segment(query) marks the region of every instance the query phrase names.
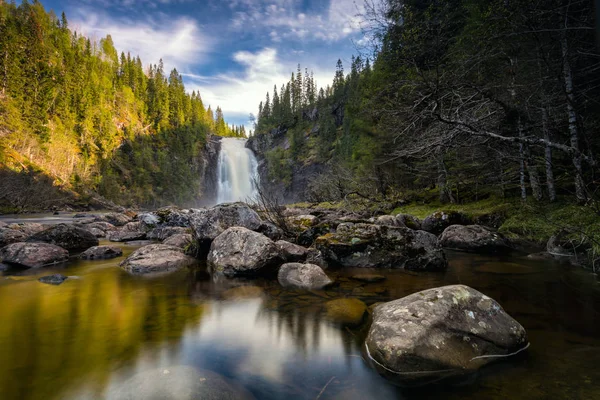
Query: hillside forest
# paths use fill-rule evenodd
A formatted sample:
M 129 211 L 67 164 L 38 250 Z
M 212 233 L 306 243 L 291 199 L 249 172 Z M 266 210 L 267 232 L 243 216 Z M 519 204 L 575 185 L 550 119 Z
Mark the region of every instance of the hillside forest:
M 70 29 L 64 12 L 60 17 L 46 11 L 38 1 L 15 3 L 0 1 L 0 126 L 0 206 L 6 211 L 42 209 L 74 199 L 84 203 L 97 193 L 120 205 L 155 206 L 166 204 L 192 204 L 202 195 L 198 172 L 208 134 L 246 137 L 245 127 L 226 125 L 221 107 L 206 109 L 199 92 L 187 93 L 178 70 L 165 71 L 162 62 L 145 66 L 138 56 L 117 52 L 110 35 L 96 42 Z

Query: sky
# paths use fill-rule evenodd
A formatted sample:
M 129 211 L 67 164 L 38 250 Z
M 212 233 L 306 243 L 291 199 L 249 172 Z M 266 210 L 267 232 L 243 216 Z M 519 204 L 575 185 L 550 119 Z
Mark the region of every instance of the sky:
M 166 69 L 176 68 L 183 76 L 187 91 L 199 90 L 206 107 L 220 105 L 229 124 L 244 125 L 250 130 L 249 113 L 257 114 L 259 102 L 264 99 L 267 91 L 272 93 L 274 85 L 280 86 L 288 81 L 299 64 L 313 72 L 318 86 L 323 88 L 332 81 L 337 60 L 341 59 L 349 71 L 351 56 L 358 53 L 357 47 L 362 38 L 359 15 L 363 12 L 363 0 L 80 0 L 40 0 L 47 10 L 53 10 L 58 15 L 64 11 L 71 29 L 97 40 L 111 34 L 117 50 L 139 55 L 144 65 L 155 64 L 162 58 Z

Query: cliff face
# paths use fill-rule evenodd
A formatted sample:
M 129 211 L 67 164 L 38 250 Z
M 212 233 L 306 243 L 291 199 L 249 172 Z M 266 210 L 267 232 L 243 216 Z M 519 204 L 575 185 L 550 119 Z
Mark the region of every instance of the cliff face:
M 200 206 L 207 206 L 214 205 L 217 199 L 218 183 L 218 161 L 221 144 L 221 137 L 213 135 L 208 137 L 208 139 L 201 154 L 199 169 L 199 177 L 201 189 L 198 202 Z
M 248 139 L 246 146 L 252 150 L 255 154 L 259 163 L 258 170 L 262 187 L 266 192 L 277 194 L 282 202 L 291 203 L 309 200 L 309 185 L 313 178 L 322 173 L 328 170 L 328 166 L 320 163 L 308 161 L 296 162 L 290 159 L 284 160 L 287 168 L 289 169 L 289 177 L 285 181 L 273 176 L 273 170 L 281 166 L 269 165 L 268 154 L 279 150 L 284 151 L 290 149 L 290 142 L 287 128 L 281 127 L 272 130 L 266 133 L 252 136 Z M 312 129 L 312 133 L 318 132 L 318 126 Z

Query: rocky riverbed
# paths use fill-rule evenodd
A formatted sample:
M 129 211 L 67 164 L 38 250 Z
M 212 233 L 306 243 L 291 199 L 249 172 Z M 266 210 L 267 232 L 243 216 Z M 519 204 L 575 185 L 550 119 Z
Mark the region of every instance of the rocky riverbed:
M 70 332 L 84 341 L 116 342 L 99 353 L 84 347 L 68 358 L 74 369 L 47 372 L 56 379 L 47 391 L 10 382 L 0 395 L 26 391 L 29 398 L 43 398 L 42 393 L 67 393 L 62 398 L 78 398 L 84 389 L 70 382 L 77 375 L 103 395 L 116 398 L 165 373 L 165 386 L 195 377 L 208 380 L 207 385 L 191 385 L 190 390 L 199 393 L 241 393 L 258 398 L 315 398 L 323 389 L 322 398 L 394 398 L 436 392 L 438 386 L 413 388 L 434 382 L 443 386 L 471 381 L 464 389 L 450 389 L 450 399 L 484 395 L 523 369 L 530 372 L 515 383 L 524 389 L 544 382 L 545 388 L 534 389 L 542 396 L 561 386 L 541 378 L 549 370 L 528 355 L 541 356 L 550 365 L 558 365 L 568 352 L 598 345 L 588 335 L 595 334 L 595 317 L 577 305 L 582 295 L 591 308 L 598 306 L 598 292 L 581 278 L 582 272 L 548 259 L 534 260 L 513 249 L 511 242 L 489 228 L 456 219 L 424 223 L 409 216 L 382 216 L 375 218 L 349 213 L 299 209 L 284 209 L 285 226 L 275 226 L 266 215 L 238 202 L 206 209 L 167 208 L 143 213 L 82 214 L 65 224 L 23 223 L 0 226 L 3 246 L 0 251 L 5 276 L 0 281 L 0 297 L 9 308 L 3 311 L 7 329 L 27 329 L 15 312 L 32 313 L 42 305 L 66 305 L 52 308 L 27 323 L 38 333 L 50 329 L 45 323 L 53 320 L 59 332 Z M 0 328 L 0 347 L 11 361 L 23 349 L 45 349 L 49 339 L 40 337 L 28 344 Z M 155 354 L 170 343 L 184 346 L 167 351 L 166 359 L 145 360 L 144 354 Z M 80 355 L 100 364 L 76 372 Z M 64 339 L 55 344 L 61 352 L 72 352 L 75 343 Z M 582 390 L 584 394 L 595 393 L 572 385 L 586 377 L 579 375 L 563 391 Z M 584 367 L 576 357 L 566 358 L 578 375 Z M 21 376 L 10 361 L 1 376 Z M 574 294 L 557 298 L 553 292 L 576 287 Z M 25 357 L 30 368 L 51 361 Z M 567 328 L 571 339 L 557 332 L 557 325 Z M 137 349 L 133 354 L 123 354 L 119 348 Z M 129 368 L 142 361 L 137 375 Z M 114 362 L 127 367 L 114 373 Z M 563 355 L 543 352 L 546 346 Z M 99 338 L 87 338 L 91 329 Z M 104 375 L 101 385 L 94 376 Z

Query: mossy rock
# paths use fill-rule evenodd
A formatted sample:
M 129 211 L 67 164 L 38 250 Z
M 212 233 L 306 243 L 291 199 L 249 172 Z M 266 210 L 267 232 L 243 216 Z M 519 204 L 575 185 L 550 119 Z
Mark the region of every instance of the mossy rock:
M 329 320 L 335 323 L 346 326 L 355 326 L 359 325 L 364 321 L 367 310 L 366 304 L 360 300 L 353 298 L 344 298 L 330 301 L 325 304 L 326 315 Z

